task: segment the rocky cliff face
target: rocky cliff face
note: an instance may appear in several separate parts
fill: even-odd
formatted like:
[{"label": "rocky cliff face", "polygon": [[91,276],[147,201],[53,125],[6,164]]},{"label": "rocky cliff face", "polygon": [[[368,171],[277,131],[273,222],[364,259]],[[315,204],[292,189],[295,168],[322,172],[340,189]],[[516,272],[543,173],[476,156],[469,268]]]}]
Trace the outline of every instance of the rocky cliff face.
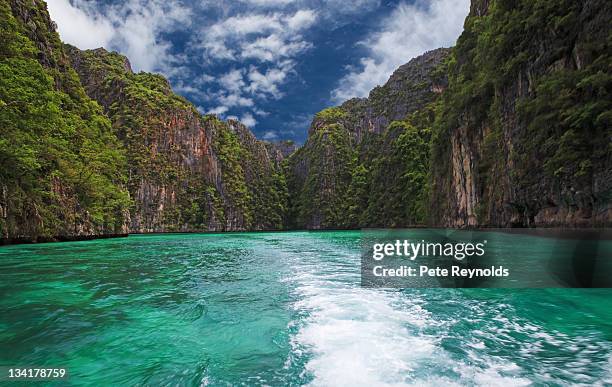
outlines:
[{"label": "rocky cliff face", "polygon": [[[287,170],[287,176],[290,192],[290,219],[294,220],[293,227],[304,228],[328,228],[361,227],[371,225],[399,226],[421,222],[400,203],[393,203],[394,208],[381,209],[383,202],[390,203],[401,200],[399,192],[391,192],[400,182],[393,183],[391,173],[403,173],[402,161],[404,157],[399,150],[400,144],[396,139],[410,127],[416,138],[428,138],[429,134],[413,131],[414,127],[409,121],[414,121],[416,112],[428,110],[427,106],[437,99],[447,84],[443,63],[450,53],[450,49],[438,49],[425,53],[397,69],[386,84],[372,90],[368,98],[352,99],[339,106],[323,110],[315,116],[309,129],[309,136],[306,144],[290,157]],[[393,155],[397,156],[391,160],[388,156]]]},{"label": "rocky cliff face", "polygon": [[118,141],[100,107],[86,95],[69,61],[47,12],[45,3],[41,1],[0,0],[0,126],[2,133],[0,140],[0,241],[29,241],[80,238],[95,235],[115,234],[127,232],[129,199],[124,181],[125,156]]},{"label": "rocky cliff face", "polygon": [[[434,100],[447,87],[447,81],[444,69],[441,65],[450,53],[450,49],[440,48],[425,53],[413,59],[398,68],[384,85],[376,87],[370,91],[368,98],[355,98],[343,103],[339,108],[346,113],[343,122],[358,143],[363,139],[367,132],[378,134],[382,134],[391,122],[403,120],[410,114],[423,108]],[[310,134],[323,124],[316,117],[309,130]]]},{"label": "rocky cliff face", "polygon": [[128,158],[128,186],[135,203],[132,212],[131,231],[136,232],[189,231],[204,230],[216,231],[282,228],[283,195],[275,155],[271,158],[265,143],[257,140],[247,128],[237,121],[222,122],[214,117],[202,117],[190,103],[173,93],[167,80],[158,75],[145,73],[134,74],[126,57],[101,49],[82,51],[68,46],[67,52],[89,96],[101,104],[110,118],[119,137],[126,146]]},{"label": "rocky cliff face", "polygon": [[612,79],[609,71],[612,61],[608,22],[612,12],[610,1],[517,2],[513,5],[503,1],[473,1],[471,11],[453,54],[453,64],[449,71],[450,82],[438,119],[432,171],[432,221],[436,224],[455,227],[476,226],[609,226],[612,221],[611,194],[612,184],[611,129],[610,123]]},{"label": "rocky cliff face", "polygon": [[269,153],[277,163],[279,163],[286,159],[298,149],[298,147],[294,141],[288,140],[283,140],[276,142],[267,142],[265,143]]}]

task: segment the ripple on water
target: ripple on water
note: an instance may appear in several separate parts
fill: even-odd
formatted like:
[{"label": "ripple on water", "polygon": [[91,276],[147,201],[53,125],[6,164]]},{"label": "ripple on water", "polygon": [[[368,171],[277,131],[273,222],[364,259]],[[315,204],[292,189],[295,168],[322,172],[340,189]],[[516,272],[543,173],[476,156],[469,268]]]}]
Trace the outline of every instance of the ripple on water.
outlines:
[{"label": "ripple on water", "polygon": [[11,351],[0,351],[0,365],[33,364],[68,366],[72,379],[82,385],[298,385],[308,383],[315,385],[544,385],[611,384],[612,291],[528,291],[458,290],[404,291],[359,288],[359,232],[286,233],[194,234],[151,235],[73,243],[1,247],[0,253],[0,344]]}]

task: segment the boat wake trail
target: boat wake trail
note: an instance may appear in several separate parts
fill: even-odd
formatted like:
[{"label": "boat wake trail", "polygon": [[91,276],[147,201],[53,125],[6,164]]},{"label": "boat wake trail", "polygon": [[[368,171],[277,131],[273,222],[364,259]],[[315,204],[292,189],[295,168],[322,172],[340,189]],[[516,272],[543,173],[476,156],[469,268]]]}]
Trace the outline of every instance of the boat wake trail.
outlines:
[{"label": "boat wake trail", "polygon": [[[449,290],[436,293],[418,292],[410,294],[398,290],[366,289],[359,286],[359,257],[354,247],[327,246],[323,243],[316,245],[316,251],[302,250],[299,260],[294,261],[294,274],[286,280],[292,283],[295,295],[293,306],[298,317],[291,324],[293,355],[287,367],[302,363],[304,379],[314,386],[343,385],[349,386],[442,385],[489,385],[522,386],[538,383],[564,383],[554,375],[547,374],[547,370],[555,369],[553,364],[537,366],[536,354],[521,354],[535,344],[545,351],[547,346],[556,346],[555,351],[565,357],[561,349],[576,341],[571,338],[513,318],[516,311],[508,304],[473,299],[456,290]],[[441,301],[444,307],[436,308],[441,293],[456,299]],[[599,379],[588,375],[588,370],[580,369],[585,382]],[[573,353],[567,356],[580,359],[580,354]],[[526,361],[535,363],[532,368]]]}]

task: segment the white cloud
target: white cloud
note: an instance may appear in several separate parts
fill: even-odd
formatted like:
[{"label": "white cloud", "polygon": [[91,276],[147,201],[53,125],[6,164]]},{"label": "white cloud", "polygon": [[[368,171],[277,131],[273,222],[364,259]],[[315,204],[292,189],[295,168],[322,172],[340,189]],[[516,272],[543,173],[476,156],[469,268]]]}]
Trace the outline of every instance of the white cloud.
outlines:
[{"label": "white cloud", "polygon": [[254,108],[253,111],[257,116],[264,117],[268,116],[270,113],[266,111],[256,108]]},{"label": "white cloud", "polygon": [[284,38],[276,34],[271,34],[270,36],[259,38],[253,42],[243,44],[240,56],[246,59],[251,58],[256,59],[262,62],[275,62],[282,58],[293,57],[302,52],[312,47],[311,43],[299,40],[292,41]]},{"label": "white cloud", "polygon": [[311,26],[316,20],[317,16],[315,12],[309,9],[302,9],[304,10],[299,10],[293,15],[287,19],[286,24],[289,29],[293,31],[300,31],[305,29]]},{"label": "white cloud", "polygon": [[273,141],[278,139],[279,138],[278,134],[273,131],[268,131],[266,132],[265,132],[262,138],[267,141]]},{"label": "white cloud", "polygon": [[87,49],[101,47],[112,50],[116,50],[128,56],[135,70],[170,72],[177,59],[170,55],[171,44],[161,38],[161,34],[190,25],[190,10],[177,1],[147,0],[129,0],[110,7],[96,7],[96,3],[79,0],[54,0],[49,2],[48,7],[52,18],[57,24],[60,35],[65,42],[73,44],[82,49]]},{"label": "white cloud", "polygon": [[204,84],[213,82],[216,78],[208,74],[203,73],[193,79],[193,82],[199,85],[203,85]]},{"label": "white cloud", "polygon": [[251,67],[248,76],[249,84],[246,90],[253,94],[264,97],[270,94],[273,98],[278,99],[283,95],[278,88],[278,85],[284,82],[289,72],[292,71],[293,66],[293,62],[285,62],[278,68],[268,69],[265,73],[261,73],[255,66]]},{"label": "white cloud", "polygon": [[48,10],[52,18],[58,24],[58,31],[63,41],[74,45],[82,49],[92,49],[100,47],[108,47],[111,40],[115,33],[113,26],[110,20],[104,16],[90,9],[85,10],[73,5],[67,0],[54,0],[47,3]]},{"label": "white cloud", "polygon": [[252,98],[244,97],[237,93],[231,93],[227,94],[221,93],[218,98],[219,102],[224,105],[230,107],[249,107],[254,106],[254,102]]},{"label": "white cloud", "polygon": [[114,10],[111,15],[117,28],[117,35],[114,43],[128,56],[137,69],[148,71],[163,71],[165,67],[172,66],[172,58],[169,53],[172,44],[161,39],[161,33],[174,31],[178,26],[183,27],[190,24],[190,11],[176,1],[144,0],[130,0]]},{"label": "white cloud", "polygon": [[236,92],[241,90],[245,86],[245,82],[243,80],[243,73],[241,69],[234,69],[225,74],[221,76],[219,80],[219,84],[227,90]]},{"label": "white cloud", "polygon": [[257,120],[254,118],[252,114],[247,112],[240,117],[240,121],[246,126],[248,127],[252,127],[256,125],[257,124]]},{"label": "white cloud", "polygon": [[262,116],[261,110],[255,108],[256,100],[272,98],[277,99],[283,96],[280,86],[285,83],[292,72],[295,65],[294,58],[313,47],[311,43],[304,39],[301,33],[311,27],[317,18],[317,13],[310,9],[302,9],[292,12],[267,12],[255,11],[249,14],[233,15],[202,28],[189,45],[192,51],[203,55],[205,63],[231,62],[232,68],[215,81],[221,90],[214,93],[214,98],[217,103],[230,109],[237,107],[253,107],[251,115],[245,118],[249,121],[253,121],[253,113]]},{"label": "white cloud", "polygon": [[226,106],[218,106],[206,112],[208,114],[215,114],[221,116],[229,110],[230,109]]},{"label": "white cloud", "polygon": [[[255,14],[253,15],[245,15],[233,16],[226,19],[211,26],[204,28],[201,33],[202,39],[200,46],[206,50],[208,55],[216,59],[234,59],[236,56],[236,50],[228,47],[229,43],[238,43],[250,35],[260,35],[276,30],[280,30],[282,26],[279,21],[277,14]],[[230,45],[235,48],[235,44]]]},{"label": "white cloud", "polygon": [[359,69],[354,69],[340,80],[338,87],[332,93],[332,99],[336,102],[340,102],[350,98],[367,96],[368,92],[375,86],[385,83],[396,68],[424,52],[435,48],[453,45],[462,30],[464,20],[469,10],[469,0],[434,0],[428,3],[420,1],[413,5],[401,3],[387,19],[382,22],[382,29],[370,39],[361,43],[369,48],[370,55],[361,59]]},{"label": "white cloud", "polygon": [[278,13],[269,13],[240,15],[232,16],[202,29],[199,35],[200,41],[193,43],[194,48],[203,50],[205,54],[205,60],[236,60],[247,58],[255,58],[261,61],[273,62],[279,59],[297,54],[311,47],[311,44],[303,40],[299,33],[312,25],[316,19],[316,12],[305,8],[292,14]]},{"label": "white cloud", "polygon": [[204,43],[200,45],[202,46],[196,48],[198,49],[203,48],[205,51],[204,60],[209,62],[214,59],[219,60],[231,60],[235,58],[235,54],[233,50],[227,47],[224,41],[220,40],[208,40]]}]

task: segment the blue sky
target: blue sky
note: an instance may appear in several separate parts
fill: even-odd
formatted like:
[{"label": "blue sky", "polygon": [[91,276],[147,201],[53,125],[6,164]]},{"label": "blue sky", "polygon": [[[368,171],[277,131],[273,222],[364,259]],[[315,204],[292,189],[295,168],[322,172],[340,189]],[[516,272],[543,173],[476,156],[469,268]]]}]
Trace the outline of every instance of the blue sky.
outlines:
[{"label": "blue sky", "polygon": [[386,81],[395,68],[427,50],[454,44],[469,9],[469,0],[358,0],[351,2],[339,0],[246,0],[224,1],[191,0],[47,0],[49,10],[63,40],[82,49],[102,47],[127,55],[135,71],[159,72],[168,77],[175,91],[189,99],[203,113],[214,113],[223,118],[239,118],[260,138],[270,140],[290,139],[302,143],[313,115],[325,107],[336,105],[349,98],[366,96],[373,87]]}]

